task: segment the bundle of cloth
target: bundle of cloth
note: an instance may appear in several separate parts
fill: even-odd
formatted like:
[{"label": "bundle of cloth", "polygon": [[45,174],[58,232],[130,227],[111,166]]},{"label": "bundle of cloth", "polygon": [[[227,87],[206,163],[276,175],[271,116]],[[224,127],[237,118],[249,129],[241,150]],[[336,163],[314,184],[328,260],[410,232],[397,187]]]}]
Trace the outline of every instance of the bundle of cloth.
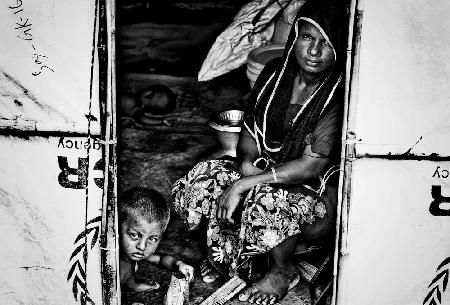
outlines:
[{"label": "bundle of cloth", "polygon": [[306,0],[254,0],[243,6],[235,17],[232,23],[217,37],[201,67],[198,76],[198,81],[207,81],[226,73],[241,66],[246,63],[248,54],[253,50],[261,46],[269,43],[274,33],[274,26],[276,19],[281,17],[287,23],[292,24],[297,12]]}]

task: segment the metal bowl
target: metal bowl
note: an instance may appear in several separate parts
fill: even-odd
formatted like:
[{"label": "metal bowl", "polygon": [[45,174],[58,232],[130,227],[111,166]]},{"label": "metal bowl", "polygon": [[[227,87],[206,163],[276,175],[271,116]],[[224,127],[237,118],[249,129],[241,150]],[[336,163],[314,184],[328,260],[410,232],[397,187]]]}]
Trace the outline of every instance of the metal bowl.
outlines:
[{"label": "metal bowl", "polygon": [[212,116],[209,121],[209,125],[213,128],[219,131],[234,132],[240,132],[243,121],[244,112],[240,110],[229,110],[220,112]]}]

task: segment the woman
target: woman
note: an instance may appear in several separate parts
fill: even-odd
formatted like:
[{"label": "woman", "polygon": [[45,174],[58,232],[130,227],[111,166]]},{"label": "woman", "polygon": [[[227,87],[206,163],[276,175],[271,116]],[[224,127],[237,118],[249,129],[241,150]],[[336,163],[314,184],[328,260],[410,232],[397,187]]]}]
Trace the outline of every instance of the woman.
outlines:
[{"label": "woman", "polygon": [[293,260],[293,253],[299,240],[312,240],[321,238],[330,233],[334,227],[337,196],[336,187],[338,168],[343,97],[342,90],[342,64],[345,59],[343,37],[345,16],[340,6],[329,0],[310,0],[302,6],[292,27],[283,57],[268,62],[256,82],[251,95],[238,145],[238,162],[226,160],[213,160],[199,163],[184,177],[174,184],[173,195],[175,208],[191,229],[197,228],[202,219],[207,219],[207,247],[208,261],[213,268],[203,268],[211,272],[203,280],[215,279],[215,271],[224,276],[229,276],[251,267],[251,258],[258,254],[270,253],[273,263],[266,275],[240,295],[240,299],[261,304],[271,304],[283,298],[297,275]]}]

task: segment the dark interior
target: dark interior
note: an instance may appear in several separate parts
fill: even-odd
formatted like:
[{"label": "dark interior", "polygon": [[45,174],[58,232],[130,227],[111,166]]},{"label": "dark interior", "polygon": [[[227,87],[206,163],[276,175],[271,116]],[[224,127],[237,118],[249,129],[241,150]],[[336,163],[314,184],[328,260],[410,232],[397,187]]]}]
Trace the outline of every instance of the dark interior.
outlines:
[{"label": "dark interior", "polygon": [[[138,99],[139,93],[148,86],[159,84],[169,87],[175,95],[175,109],[163,117],[168,122],[157,126],[151,126],[140,124],[123,112],[119,113],[118,124],[119,145],[118,150],[118,194],[133,186],[144,186],[156,189],[171,203],[171,187],[175,180],[182,176],[200,160],[211,158],[220,147],[215,131],[206,123],[213,114],[223,110],[234,109],[243,109],[250,89],[249,80],[245,73],[245,66],[207,82],[197,82],[197,74],[208,51],[215,39],[230,23],[241,6],[249,1],[239,0],[205,1],[199,0],[125,0],[117,2],[117,101],[119,109],[121,103]],[[196,234],[187,233],[176,213],[172,213],[171,220],[160,247],[160,252],[171,254],[197,267],[202,260],[201,241]],[[133,293],[126,290],[122,290],[122,301],[124,305],[139,303],[147,305],[154,304],[162,304],[171,276],[170,272],[159,269],[144,262],[139,267],[137,278],[144,281],[157,281],[162,287],[155,292]],[[198,304],[206,297],[217,289],[224,282],[218,281],[211,284],[204,284],[197,273],[190,289],[190,304]],[[280,304],[310,304],[308,285],[300,282]],[[227,304],[243,304],[234,299]]]}]

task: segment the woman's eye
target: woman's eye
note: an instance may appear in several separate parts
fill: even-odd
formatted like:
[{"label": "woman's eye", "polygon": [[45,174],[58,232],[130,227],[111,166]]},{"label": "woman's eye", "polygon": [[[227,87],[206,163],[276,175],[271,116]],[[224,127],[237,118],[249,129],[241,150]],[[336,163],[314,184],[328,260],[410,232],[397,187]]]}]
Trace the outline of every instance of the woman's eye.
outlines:
[{"label": "woman's eye", "polygon": [[309,34],[302,34],[302,39],[308,40],[312,38],[311,37]]},{"label": "woman's eye", "polygon": [[130,232],[129,234],[132,239],[138,239],[138,234],[133,232]]},{"label": "woman's eye", "polygon": [[158,238],[150,238],[149,241],[153,243],[154,243],[158,242]]}]

